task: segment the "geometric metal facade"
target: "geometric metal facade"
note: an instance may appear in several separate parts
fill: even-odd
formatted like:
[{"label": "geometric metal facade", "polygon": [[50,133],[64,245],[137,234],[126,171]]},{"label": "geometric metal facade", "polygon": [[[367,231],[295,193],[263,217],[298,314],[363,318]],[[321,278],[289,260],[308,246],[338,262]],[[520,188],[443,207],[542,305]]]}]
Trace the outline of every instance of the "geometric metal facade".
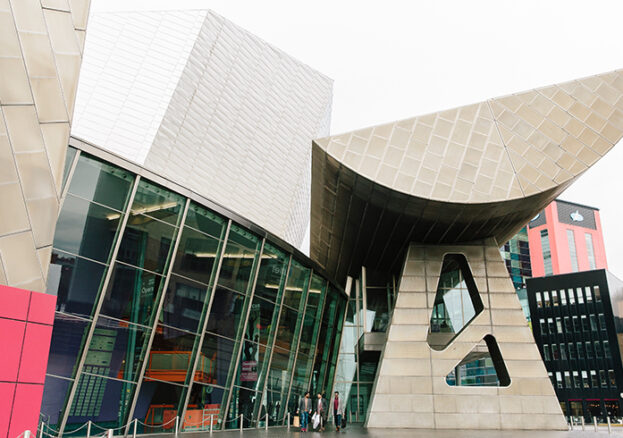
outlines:
[{"label": "geometric metal facade", "polygon": [[90,0],[2,0],[0,4],[0,160],[2,167],[0,174],[0,194],[3,204],[0,214],[0,283],[39,292],[44,292],[56,217],[58,212],[62,178],[84,42]]},{"label": "geometric metal facade", "polygon": [[95,14],[91,19],[77,100],[73,135],[119,155],[172,180],[238,213],[296,246],[302,243],[309,222],[311,141],[329,134],[332,93],[332,80],[217,14],[206,10]]},{"label": "geometric metal facade", "polygon": [[[400,281],[396,304],[391,318],[387,339],[380,361],[367,420],[367,427],[446,429],[555,429],[566,430],[567,426],[558,402],[507,271],[499,252],[499,246],[493,238],[468,244],[452,245],[430,245],[414,243],[410,245]],[[435,328],[429,323],[435,304],[435,293],[442,269],[442,259],[449,254],[461,254],[465,256],[484,309],[473,317],[444,349],[432,348],[427,344],[444,344],[448,334]],[[485,339],[498,374],[500,386],[449,386],[445,377],[478,348]]]},{"label": "geometric metal facade", "polygon": [[72,138],[61,210],[57,220],[47,292],[57,296],[55,317],[41,412],[51,434],[86,435],[85,422],[93,421],[92,431],[121,427],[136,419],[138,433],[173,432],[177,416],[181,432],[232,428],[283,424],[305,390],[331,391],[347,297],[312,261],[278,237],[192,191],[92,145]]}]

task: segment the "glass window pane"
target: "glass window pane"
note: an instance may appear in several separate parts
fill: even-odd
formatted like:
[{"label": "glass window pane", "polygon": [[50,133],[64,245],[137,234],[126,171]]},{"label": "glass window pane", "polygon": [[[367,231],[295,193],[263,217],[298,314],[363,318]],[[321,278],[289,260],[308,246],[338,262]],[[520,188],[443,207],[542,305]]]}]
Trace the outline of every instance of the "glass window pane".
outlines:
[{"label": "glass window pane", "polygon": [[372,359],[368,360],[360,359],[359,366],[359,381],[374,382],[378,365],[378,360]]},{"label": "glass window pane", "polygon": [[268,390],[279,391],[283,390],[287,391],[290,379],[290,351],[282,350],[278,348],[274,348],[268,378]]},{"label": "glass window pane", "polygon": [[226,403],[227,393],[225,389],[214,386],[195,383],[192,387],[189,401],[183,425],[184,431],[198,431],[210,429],[210,422],[212,422],[213,429],[219,429],[221,424],[221,407]]},{"label": "glass window pane", "polygon": [[59,251],[53,249],[47,280],[47,294],[57,295],[56,310],[79,315],[92,316],[93,309],[106,269],[105,265],[97,263]]},{"label": "glass window pane", "polygon": [[237,368],[235,384],[245,388],[256,390],[262,389],[263,384],[263,377],[260,373],[264,367],[265,362],[269,360],[270,354],[270,349],[262,345],[246,341],[244,341],[240,363]]},{"label": "glass window pane", "polygon": [[295,332],[297,328],[299,328],[301,313],[295,311],[285,307],[283,307],[281,313],[277,334],[275,342],[275,346],[279,347],[285,350],[289,350],[293,346],[293,342],[295,338]]},{"label": "glass window pane", "polygon": [[227,220],[202,206],[195,203],[191,202],[186,216],[185,225],[222,240],[224,238],[224,234],[227,224]]},{"label": "glass window pane", "polygon": [[185,227],[182,232],[179,245],[173,267],[173,271],[181,275],[206,284],[210,284],[213,277],[217,259],[220,249],[220,241],[214,238]]},{"label": "glass window pane", "polygon": [[256,403],[258,403],[260,398],[259,393],[242,388],[233,387],[232,397],[228,414],[228,420],[225,425],[225,429],[236,429],[240,428],[240,415],[243,414],[243,428],[254,427],[257,421],[255,413],[256,409]]},{"label": "glass window pane", "polygon": [[77,149],[70,146],[67,149],[63,173],[62,184],[62,191],[64,191],[66,185],[70,170],[77,152]]},{"label": "glass window pane", "polygon": [[153,379],[183,384],[187,381],[187,374],[192,364],[193,356],[193,350],[198,340],[197,336],[159,324],[157,327],[151,350],[149,354],[147,367],[145,373],[145,380],[149,380]]},{"label": "glass window pane", "polygon": [[367,298],[367,327],[373,332],[385,332],[389,321],[388,294],[387,289],[375,289],[367,288],[366,294]]},{"label": "glass window pane", "polygon": [[[310,314],[310,310],[311,309],[307,309],[304,319],[299,342],[299,353],[311,355],[313,346],[312,342],[314,338],[314,334],[317,330],[320,325],[319,321],[313,318],[313,314]],[[313,313],[313,308],[311,310]]]},{"label": "glass window pane", "polygon": [[243,293],[247,292],[252,275],[255,259],[257,255],[257,250],[243,247],[233,244],[228,241],[224,253],[218,280],[218,284]]},{"label": "glass window pane", "polygon": [[[81,374],[69,414],[65,432],[72,430],[84,425],[85,419],[89,419],[100,428],[110,428],[119,427],[125,424],[124,420],[130,405],[135,387],[134,383],[119,381],[89,374]],[[92,430],[99,430],[95,426]]]},{"label": "glass window pane", "polygon": [[90,322],[57,312],[55,316],[50,347],[47,369],[47,373],[65,377],[73,377],[76,373],[76,368],[79,353],[82,351],[82,345],[87,335],[90,326]]},{"label": "glass window pane", "polygon": [[195,381],[208,384],[214,384],[222,386],[228,386],[228,381],[229,371],[235,360],[238,349],[239,343],[225,338],[206,333],[203,342],[198,366],[194,378]]},{"label": "glass window pane", "polygon": [[246,297],[240,294],[224,288],[217,287],[213,299],[207,326],[207,330],[213,333],[228,337],[232,339],[237,339],[245,309]]},{"label": "glass window pane", "polygon": [[255,290],[255,295],[276,302],[280,302],[280,297],[279,293],[283,286],[283,283],[287,269],[288,259],[286,255],[269,244],[265,243],[260,265],[257,282]]},{"label": "glass window pane", "polygon": [[148,326],[152,324],[153,313],[158,304],[157,299],[163,277],[143,270],[122,264],[116,262],[101,310],[102,314],[134,323]]},{"label": "glass window pane", "polygon": [[276,326],[279,313],[279,305],[262,299],[256,296],[254,296],[245,335],[245,339],[264,344],[268,344],[272,334]]},{"label": "glass window pane", "polygon": [[207,306],[208,286],[185,279],[171,274],[164,301],[163,307],[160,316],[160,322],[170,326],[194,332],[198,332],[200,329],[199,325],[202,320],[202,315],[204,312],[204,306]]},{"label": "glass window pane", "polygon": [[54,430],[49,432],[50,434],[57,430],[60,425],[61,414],[65,406],[67,396],[73,382],[74,381],[57,378],[50,376],[46,376],[43,390],[43,394],[41,408],[41,415],[46,422],[46,427],[49,426]]},{"label": "glass window pane", "polygon": [[299,309],[301,298],[307,289],[310,278],[310,269],[306,268],[296,261],[292,260],[290,271],[288,277],[283,304],[295,309]]},{"label": "glass window pane", "polygon": [[114,240],[120,223],[121,213],[75,197],[68,195],[65,200],[56,225],[53,247],[62,250],[101,262],[107,263]]},{"label": "glass window pane", "polygon": [[143,353],[149,339],[150,331],[151,330],[104,317],[99,317],[91,341],[83,367],[83,371],[93,374],[131,381],[135,381],[142,364]]},{"label": "glass window pane", "polygon": [[291,393],[293,395],[304,395],[304,392],[308,391],[310,377],[312,365],[312,358],[304,355],[298,354],[297,361],[294,370]]},{"label": "glass window pane", "polygon": [[182,211],[186,201],[184,197],[178,194],[171,192],[167,189],[141,178],[131,209],[132,216],[145,215],[158,219],[173,225],[177,225],[179,216]]},{"label": "glass window pane", "polygon": [[135,178],[133,174],[110,164],[101,162],[82,152],[73,175],[68,192],[89,200],[111,207],[117,210],[124,210],[124,208]]},{"label": "glass window pane", "polygon": [[169,433],[173,433],[175,429],[175,417],[181,414],[181,405],[183,402],[184,387],[167,383],[145,380],[141,386],[136,406],[133,417],[137,419],[148,426],[139,423],[138,432],[143,434],[164,432]]},{"label": "glass window pane", "polygon": [[283,413],[285,409],[284,402],[286,395],[278,392],[266,391],[259,416],[259,423],[258,427],[265,426],[266,414],[268,414],[268,426],[283,425]]},{"label": "glass window pane", "polygon": [[118,255],[118,260],[158,273],[163,273],[170,249],[175,237],[175,233],[176,229],[172,226],[167,224],[142,215],[134,215],[129,218],[121,243],[120,249]]}]

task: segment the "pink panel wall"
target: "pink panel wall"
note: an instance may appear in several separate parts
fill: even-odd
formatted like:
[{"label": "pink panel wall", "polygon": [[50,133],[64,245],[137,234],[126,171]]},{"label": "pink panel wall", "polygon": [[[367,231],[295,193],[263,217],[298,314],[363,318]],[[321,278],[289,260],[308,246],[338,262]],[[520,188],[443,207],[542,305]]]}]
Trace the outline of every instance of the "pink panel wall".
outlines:
[{"label": "pink panel wall", "polygon": [[0,358],[0,430],[0,438],[14,438],[26,430],[36,431],[38,422],[53,324],[56,297],[49,295],[0,285]]}]

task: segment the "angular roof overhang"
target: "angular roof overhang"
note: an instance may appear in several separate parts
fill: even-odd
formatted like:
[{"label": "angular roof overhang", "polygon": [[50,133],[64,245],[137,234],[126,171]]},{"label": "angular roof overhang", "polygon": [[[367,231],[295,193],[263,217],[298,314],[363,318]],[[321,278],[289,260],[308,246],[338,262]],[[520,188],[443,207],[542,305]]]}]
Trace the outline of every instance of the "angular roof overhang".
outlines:
[{"label": "angular roof overhang", "polygon": [[623,137],[623,69],[613,72],[511,95],[459,108],[355,131],[314,141],[312,151],[311,257],[339,280],[357,273],[362,265],[372,270],[399,271],[408,242],[451,243],[494,237],[501,244],[510,238],[533,217],[614,146]]}]

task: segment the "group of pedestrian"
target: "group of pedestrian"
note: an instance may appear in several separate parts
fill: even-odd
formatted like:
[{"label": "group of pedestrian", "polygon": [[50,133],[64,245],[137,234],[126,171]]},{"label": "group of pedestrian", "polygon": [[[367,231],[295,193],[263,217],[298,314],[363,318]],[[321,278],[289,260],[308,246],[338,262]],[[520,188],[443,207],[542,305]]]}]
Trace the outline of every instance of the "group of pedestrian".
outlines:
[{"label": "group of pedestrian", "polygon": [[[336,431],[339,431],[342,426],[342,421],[344,417],[345,407],[342,399],[336,390],[330,404],[322,393],[318,393],[315,401],[312,400],[309,392],[306,392],[299,402],[299,406],[297,412],[299,415],[301,432],[305,432],[315,429],[320,432],[324,431],[327,423],[328,416],[332,415]],[[317,426],[314,425],[314,418],[317,414]]]}]

